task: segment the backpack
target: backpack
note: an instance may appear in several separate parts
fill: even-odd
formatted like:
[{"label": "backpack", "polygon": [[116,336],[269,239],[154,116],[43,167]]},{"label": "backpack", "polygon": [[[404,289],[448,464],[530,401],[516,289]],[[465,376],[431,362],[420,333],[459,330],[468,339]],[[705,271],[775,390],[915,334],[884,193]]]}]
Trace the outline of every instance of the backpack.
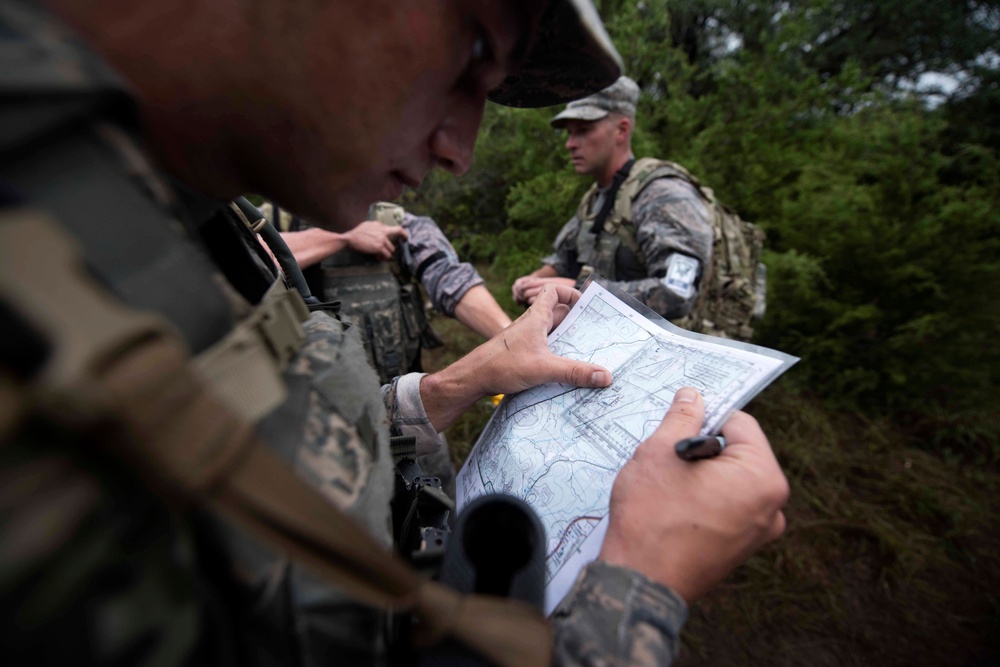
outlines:
[{"label": "backpack", "polygon": [[752,321],[763,317],[765,306],[766,266],[760,261],[766,234],[759,227],[742,219],[733,209],[718,201],[712,189],[703,185],[681,165],[669,161],[645,158],[636,161],[618,193],[611,218],[613,231],[624,245],[633,251],[644,266],[647,260],[636,242],[632,216],[632,202],[649,183],[658,178],[679,178],[688,182],[696,189],[710,211],[713,231],[712,263],[704,268],[696,303],[688,314],[673,322],[687,330],[738,340],[749,341],[753,333]]}]

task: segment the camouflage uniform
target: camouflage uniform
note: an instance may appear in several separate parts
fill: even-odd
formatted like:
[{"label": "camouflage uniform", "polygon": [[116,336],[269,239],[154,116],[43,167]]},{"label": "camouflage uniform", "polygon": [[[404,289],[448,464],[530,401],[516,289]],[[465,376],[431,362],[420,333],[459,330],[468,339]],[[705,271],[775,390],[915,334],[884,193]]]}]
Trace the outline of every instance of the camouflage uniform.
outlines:
[{"label": "camouflage uniform", "polygon": [[[688,314],[696,304],[700,279],[711,266],[713,243],[712,214],[698,190],[679,171],[649,158],[636,161],[629,155],[630,161],[616,173],[611,184],[602,189],[595,183],[583,197],[576,213],[557,235],[553,254],[543,259],[543,263],[553,267],[559,276],[577,279],[580,284],[592,272],[596,272],[666,318],[676,319]],[[589,96],[570,102],[565,109],[550,120],[552,126],[561,130],[571,121],[596,122],[615,114],[634,120],[640,92],[638,85],[626,76],[621,76],[611,85]],[[601,229],[595,229],[597,217],[605,206],[608,210]]]},{"label": "camouflage uniform", "polygon": [[[359,326],[369,360],[384,384],[404,373],[422,370],[421,349],[439,346],[440,342],[426,318],[421,284],[435,309],[449,317],[454,317],[455,308],[470,288],[483,284],[483,280],[471,264],[459,261],[458,254],[433,218],[414,215],[393,204],[377,203],[368,216],[387,224],[398,224],[408,232],[408,239],[400,244],[393,259],[385,262],[348,248],[320,261],[320,284],[313,287],[327,301],[341,303],[341,313]],[[454,499],[456,473],[447,447],[444,443],[438,451],[419,457],[418,461],[424,473],[438,477],[445,492]]]},{"label": "camouflage uniform", "polygon": [[[383,614],[355,603],[304,573],[282,556],[213,516],[181,507],[151,492],[130,468],[87,442],[88,435],[36,418],[14,431],[0,433],[0,639],[6,664],[255,664],[384,663]],[[0,226],[20,207],[29,205],[57,219],[83,245],[90,269],[128,306],[156,310],[176,323],[194,354],[203,350],[245,313],[273,269],[249,232],[218,203],[193,194],[183,198],[154,172],[131,134],[137,116],[121,82],[58,23],[36,7],[13,0],[0,5]],[[436,438],[419,402],[419,374],[405,375],[376,393],[377,381],[360,360],[360,340],[336,319],[318,311],[304,324],[307,340],[284,373],[288,398],[257,424],[259,434],[309,481],[388,544],[388,493],[392,471],[387,449],[389,421],[429,445]],[[684,617],[683,603],[670,591],[622,568],[594,565],[558,613],[556,654],[563,663],[623,664],[635,658],[667,664]],[[31,374],[23,360],[36,340],[16,313],[0,302],[0,364],[4,377]],[[121,230],[110,251],[87,232],[114,224]],[[148,257],[165,245],[177,251],[164,267]],[[248,277],[230,286],[223,277],[242,267]],[[198,292],[183,292],[189,273],[197,279]],[[172,266],[185,266],[185,275],[171,274]]]},{"label": "camouflage uniform", "polygon": [[425,318],[423,298],[418,285],[422,285],[435,309],[447,316],[454,317],[455,308],[468,290],[484,282],[472,264],[459,261],[456,251],[433,219],[412,214],[395,205],[379,204],[379,208],[409,233],[408,240],[400,244],[393,259],[387,262],[345,248],[321,262],[323,274],[323,296],[327,301],[341,301],[341,312],[360,326],[370,358],[384,383],[397,375],[421,370],[420,349],[438,344]]},{"label": "camouflage uniform", "polygon": [[[694,186],[679,178],[664,177],[652,180],[638,194],[632,204],[632,222],[637,243],[645,258],[645,265],[630,248],[619,244],[613,257],[600,258],[614,269],[605,276],[619,287],[665,317],[672,319],[681,317],[689,312],[697,300],[697,280],[676,284],[666,278],[673,272],[693,269],[699,278],[711,260],[713,237],[710,212]],[[560,276],[577,278],[583,261],[580,257],[581,234],[590,236],[578,213],[563,226],[553,245],[553,253],[542,260],[544,264],[552,266]],[[581,208],[595,215],[604,200],[599,191],[589,202],[581,201]]]}]

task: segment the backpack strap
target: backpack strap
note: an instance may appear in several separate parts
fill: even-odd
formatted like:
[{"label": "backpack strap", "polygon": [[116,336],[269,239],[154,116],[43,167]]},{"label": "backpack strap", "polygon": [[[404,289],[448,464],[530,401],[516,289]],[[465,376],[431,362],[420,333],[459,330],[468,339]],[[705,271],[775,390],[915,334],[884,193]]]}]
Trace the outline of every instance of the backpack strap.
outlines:
[{"label": "backpack strap", "polygon": [[614,232],[631,252],[636,256],[641,266],[647,267],[647,259],[636,239],[632,215],[632,206],[635,199],[649,183],[658,178],[666,176],[675,176],[671,168],[672,163],[651,158],[642,158],[635,161],[614,202],[614,215],[615,227]]},{"label": "backpack strap", "polygon": [[49,217],[20,210],[0,220],[0,302],[8,304],[45,337],[49,351],[40,367],[18,379],[0,364],[0,397],[5,398],[0,415],[0,443],[4,442],[31,411],[75,431],[94,432],[91,441],[133,468],[155,491],[182,506],[202,506],[221,512],[364,602],[413,612],[421,620],[414,633],[414,644],[422,648],[450,635],[499,665],[548,665],[552,632],[538,610],[518,601],[462,595],[433,582],[424,581],[298,476],[258,437],[251,422],[241,418],[217,397],[192,364],[186,348],[171,325],[158,315],[130,310],[88,275],[75,244]]}]

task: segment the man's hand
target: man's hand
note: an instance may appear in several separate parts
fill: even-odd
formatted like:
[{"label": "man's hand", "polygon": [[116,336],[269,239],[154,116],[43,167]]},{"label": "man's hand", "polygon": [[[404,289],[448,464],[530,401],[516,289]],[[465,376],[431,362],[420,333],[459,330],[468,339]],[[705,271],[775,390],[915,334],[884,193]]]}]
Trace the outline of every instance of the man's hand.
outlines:
[{"label": "man's hand", "polygon": [[437,430],[441,431],[478,399],[487,396],[517,392],[543,383],[556,382],[582,387],[605,387],[611,384],[611,374],[607,369],[593,364],[571,360],[554,354],[549,350],[546,339],[549,332],[559,324],[581,295],[576,290],[562,285],[550,285],[540,291],[533,305],[513,323],[490,340],[440,372],[425,377],[421,385],[421,396],[426,413]]},{"label": "man's hand", "polygon": [[691,388],[682,388],[657,431],[641,445],[616,478],[611,497],[609,526],[600,557],[605,561],[629,567],[677,591],[689,604],[697,600],[763,545],[779,537],[785,529],[785,518],[781,510],[789,495],[789,486],[759,425],[751,416],[738,411],[721,429],[728,445],[718,457],[691,462],[682,460],[675,454],[675,442],[698,434],[704,418],[704,403],[699,393]]},{"label": "man's hand", "polygon": [[408,240],[408,232],[400,226],[390,226],[378,221],[369,220],[363,222],[344,234],[348,247],[358,252],[376,257],[382,260],[389,260],[395,251],[397,239]]},{"label": "man's hand", "polygon": [[576,282],[573,278],[553,277],[542,277],[534,275],[528,275],[517,279],[512,286],[512,293],[515,303],[527,305],[533,304],[541,290],[547,285],[561,285],[573,288]]}]

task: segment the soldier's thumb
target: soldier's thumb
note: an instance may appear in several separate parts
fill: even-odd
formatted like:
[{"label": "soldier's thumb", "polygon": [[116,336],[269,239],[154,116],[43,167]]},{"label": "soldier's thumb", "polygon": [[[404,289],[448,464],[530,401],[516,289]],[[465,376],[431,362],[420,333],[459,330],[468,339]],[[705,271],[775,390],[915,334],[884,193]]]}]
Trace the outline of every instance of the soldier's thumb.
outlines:
[{"label": "soldier's thumb", "polygon": [[678,389],[671,405],[661,423],[648,442],[655,442],[659,446],[672,449],[679,440],[699,435],[705,416],[705,406],[703,398],[697,390],[691,387],[683,387]]},{"label": "soldier's thumb", "polygon": [[578,387],[586,387],[601,388],[609,386],[612,382],[611,372],[599,365],[567,359],[553,354],[546,370],[550,377],[542,382],[555,382],[572,385]]}]

